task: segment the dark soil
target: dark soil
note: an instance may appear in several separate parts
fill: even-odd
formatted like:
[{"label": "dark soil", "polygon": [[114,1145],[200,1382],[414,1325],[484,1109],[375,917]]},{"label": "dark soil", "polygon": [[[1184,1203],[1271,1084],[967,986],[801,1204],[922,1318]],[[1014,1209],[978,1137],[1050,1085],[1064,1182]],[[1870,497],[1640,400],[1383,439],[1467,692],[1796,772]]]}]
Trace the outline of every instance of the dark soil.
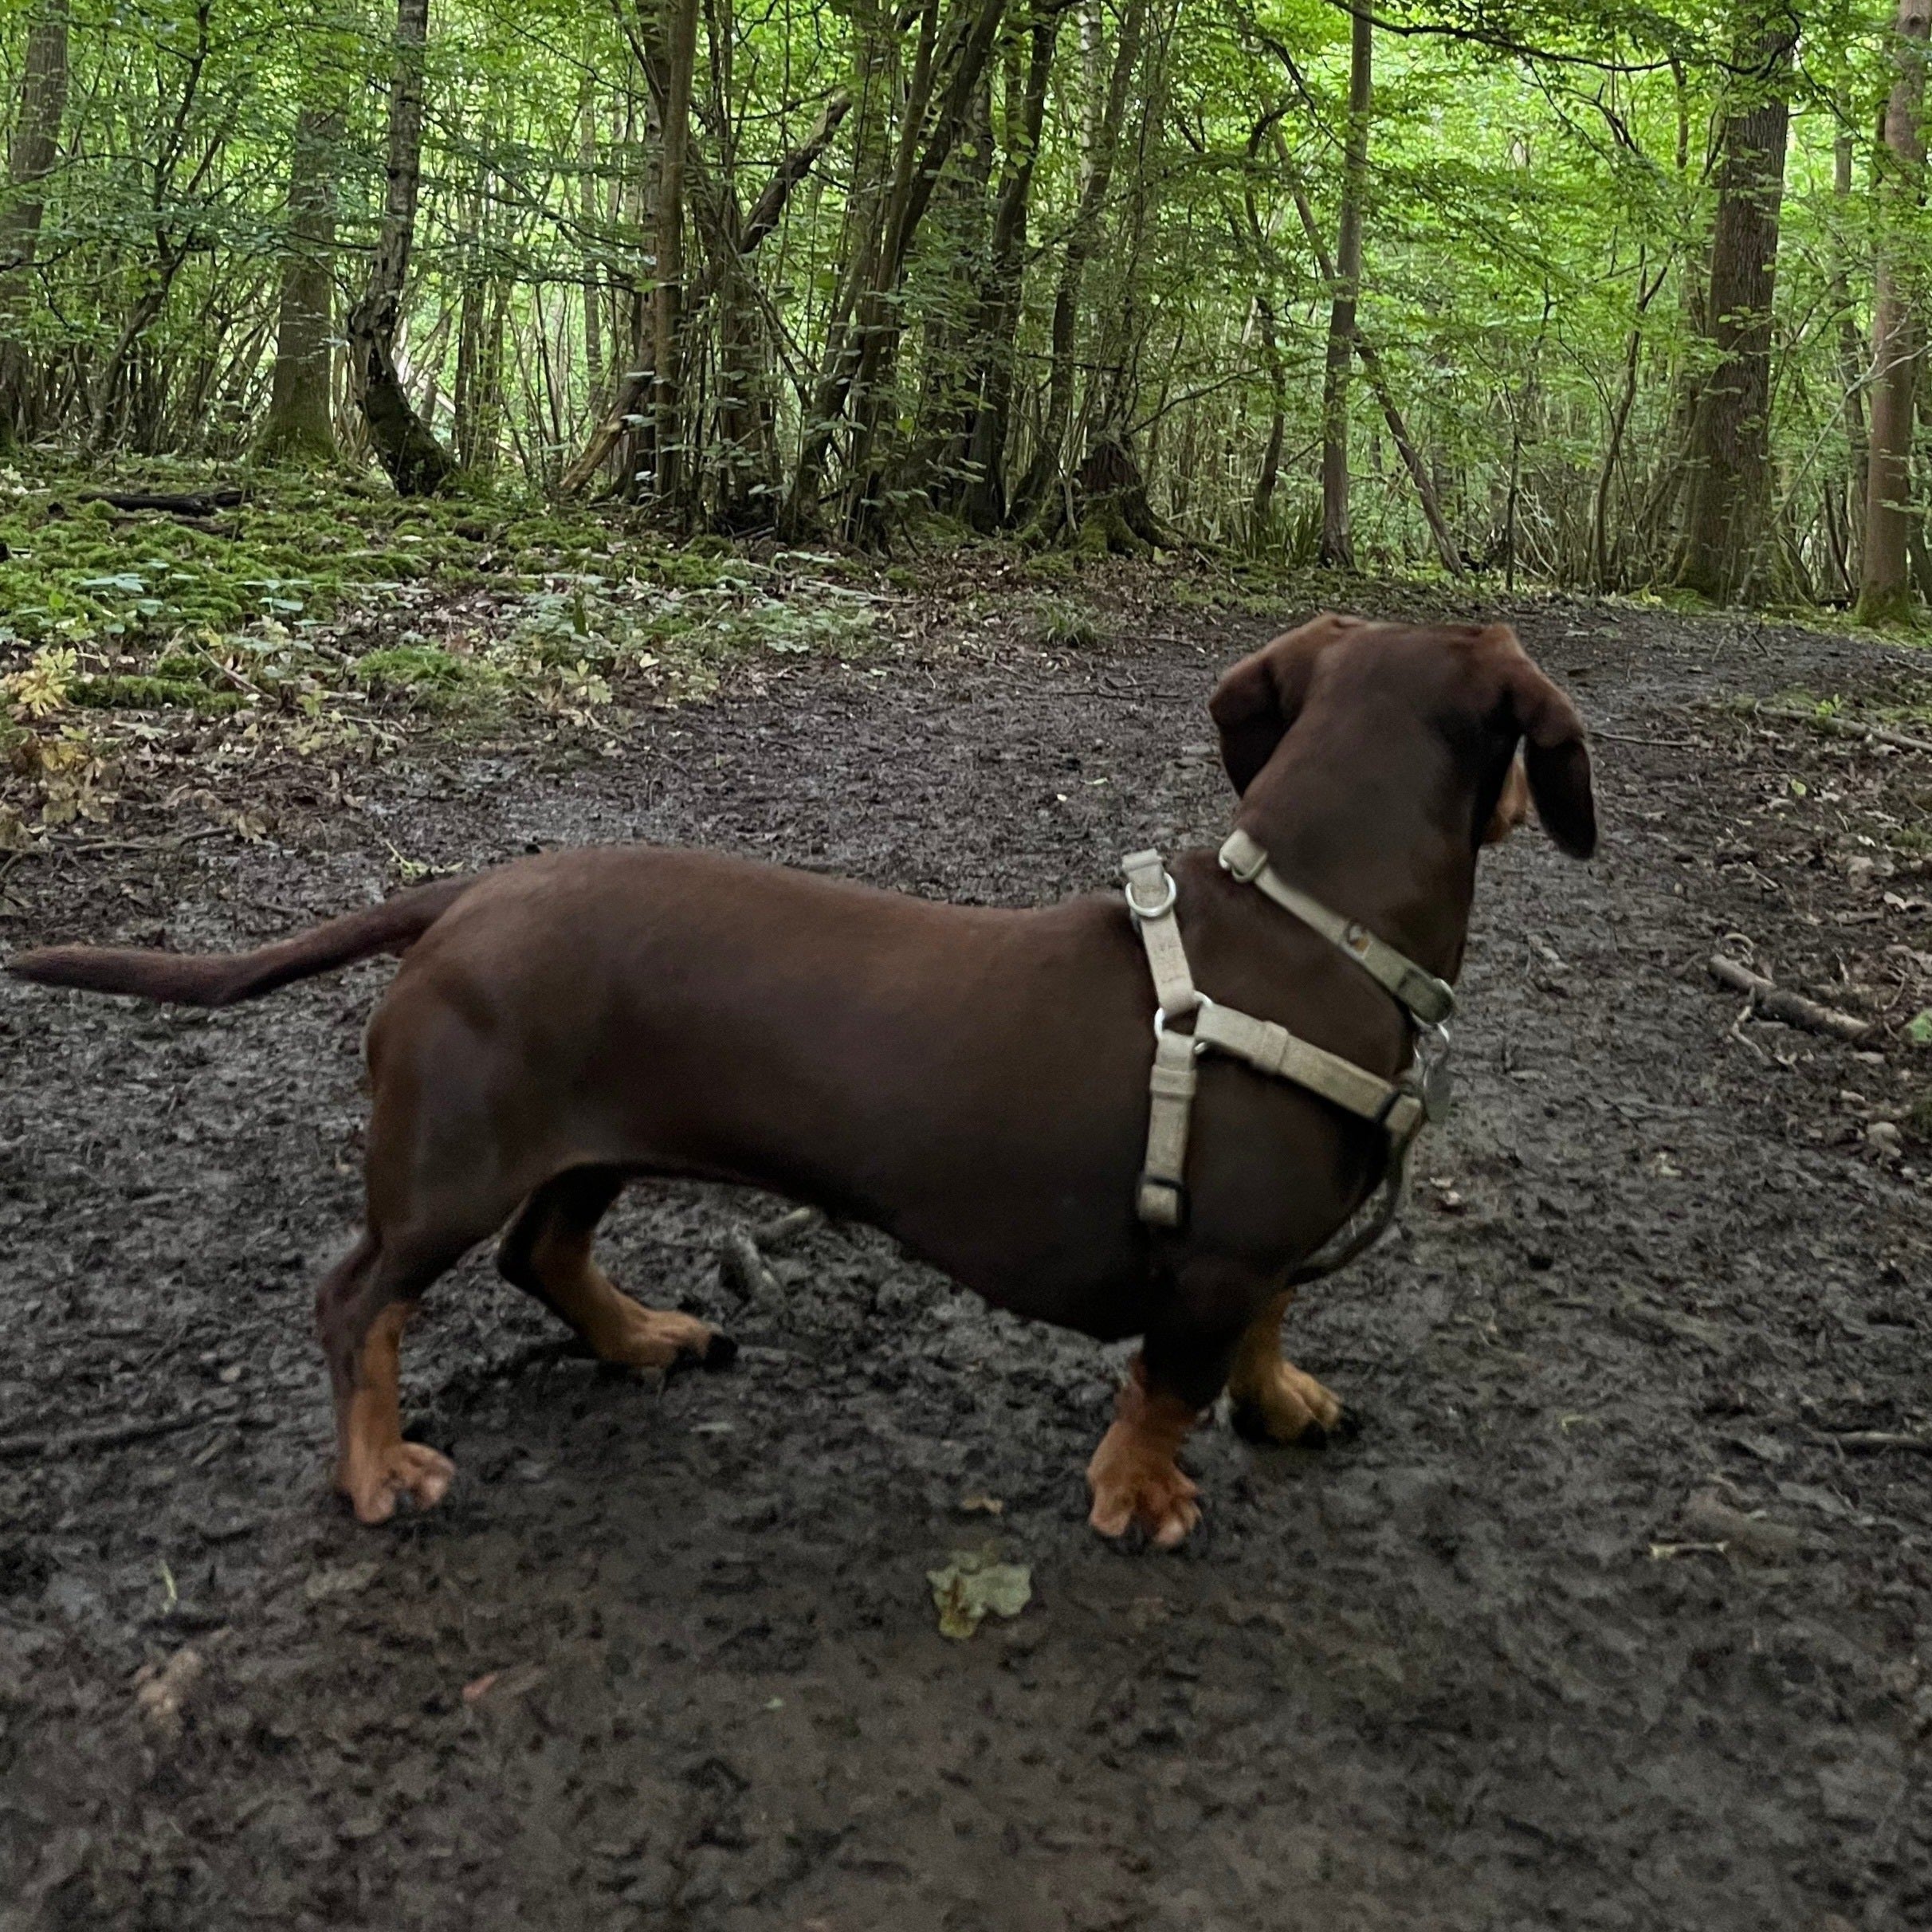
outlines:
[{"label": "dark soil", "polygon": [[[1924,809],[1932,762],[1700,709],[1713,689],[1898,696],[1918,680],[1910,653],[1603,607],[1541,605],[1522,613],[1524,636],[1596,722],[1604,851],[1581,868],[1529,831],[1486,862],[1459,1035],[1460,1111],[1425,1152],[1403,1233],[1294,1311],[1291,1352],[1365,1413],[1360,1439],[1321,1454],[1255,1451],[1217,1426],[1194,1443],[1208,1522],[1181,1555],[1121,1554],[1086,1530],[1081,1471],[1107,1416],[1121,1353],[990,1314],[859,1228],[823,1229],[780,1259],[781,1298],[739,1306],[720,1285],[720,1235],[770,1204],[701,1188],[635,1192],[609,1225],[611,1271],[650,1299],[720,1316],[745,1345],[734,1372],[650,1388],[584,1363],[480,1259],[438,1290],[407,1361],[416,1424],[460,1465],[450,1502],[379,1532],[356,1528],[325,1486],[328,1408],[308,1332],[311,1287],[355,1216],[359,1030],[386,968],[214,1017],[0,988],[0,1926],[500,1927],[1302,1929],[1894,1928],[1932,1923],[1932,1457],[1871,1436],[1932,1437],[1932,1162],[1908,1129],[1932,1063],[1901,1031],[1923,988],[1926,883],[1887,835]],[[1229,811],[1201,706],[1213,671],[1273,626],[1142,609],[1101,649],[795,673],[706,707],[642,717],[614,755],[426,751],[351,779],[340,805],[279,798],[275,837],[36,854],[0,880],[6,948],[61,936],[245,944],[368,897],[410,861],[467,866],[544,844],[641,838],[723,846],[927,893],[1016,903],[1107,884],[1125,848],[1219,841]],[[1702,964],[1721,943],[1797,988],[1882,1019],[1870,1053],[1742,1016]],[[1033,1570],[1032,1605],[958,1644],[938,1635],[925,1573],[988,1542]],[[168,836],[138,816],[111,837]]]}]

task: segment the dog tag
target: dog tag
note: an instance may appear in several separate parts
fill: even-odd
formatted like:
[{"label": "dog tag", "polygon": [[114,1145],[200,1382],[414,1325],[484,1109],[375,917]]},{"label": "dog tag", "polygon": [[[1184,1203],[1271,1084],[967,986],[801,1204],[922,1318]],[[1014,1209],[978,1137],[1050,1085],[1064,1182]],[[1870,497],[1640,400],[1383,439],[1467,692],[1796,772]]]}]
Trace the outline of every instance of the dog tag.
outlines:
[{"label": "dog tag", "polygon": [[1453,1078],[1448,1061],[1445,1058],[1433,1063],[1424,1071],[1422,1096],[1425,1116],[1432,1124],[1439,1124],[1448,1117],[1453,1097]]}]

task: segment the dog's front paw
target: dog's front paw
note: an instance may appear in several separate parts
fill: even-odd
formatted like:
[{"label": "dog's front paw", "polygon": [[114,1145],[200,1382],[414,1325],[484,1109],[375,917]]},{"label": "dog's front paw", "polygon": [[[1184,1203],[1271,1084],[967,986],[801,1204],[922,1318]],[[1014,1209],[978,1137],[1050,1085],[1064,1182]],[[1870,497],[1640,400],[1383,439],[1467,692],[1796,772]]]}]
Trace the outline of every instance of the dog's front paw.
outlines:
[{"label": "dog's front paw", "polygon": [[1087,1478],[1093,1500],[1089,1522],[1100,1534],[1117,1540],[1138,1523],[1157,1549],[1172,1549],[1183,1541],[1200,1521],[1199,1489],[1176,1463],[1172,1454],[1153,1446],[1131,1427],[1117,1420],[1104,1436],[1088,1467]]},{"label": "dog's front paw", "polygon": [[1231,1385],[1231,1420],[1235,1431],[1248,1440],[1314,1448],[1353,1436],[1357,1424],[1340,1399],[1317,1380],[1286,1361],[1276,1361],[1251,1382]]},{"label": "dog's front paw", "polygon": [[418,1508],[433,1507],[444,1498],[454,1479],[456,1467],[448,1458],[423,1444],[399,1440],[385,1447],[351,1455],[340,1465],[337,1485],[349,1500],[359,1522],[377,1526],[391,1519],[403,1495],[410,1496]]}]

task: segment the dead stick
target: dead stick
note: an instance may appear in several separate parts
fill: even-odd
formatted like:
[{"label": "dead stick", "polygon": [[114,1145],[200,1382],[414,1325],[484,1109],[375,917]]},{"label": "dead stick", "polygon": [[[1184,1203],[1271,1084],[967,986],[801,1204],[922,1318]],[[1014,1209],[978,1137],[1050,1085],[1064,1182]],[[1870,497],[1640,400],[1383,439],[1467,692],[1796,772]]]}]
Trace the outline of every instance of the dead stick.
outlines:
[{"label": "dead stick", "polygon": [[1777,988],[1774,983],[1719,954],[1707,960],[1708,971],[1721,983],[1750,995],[1761,1015],[1854,1043],[1867,1039],[1872,1030],[1871,1023]]},{"label": "dead stick", "polygon": [[814,1207],[804,1206],[790,1210],[783,1215],[750,1230],[750,1237],[761,1251],[768,1252],[790,1244],[805,1233],[823,1223],[825,1217],[822,1211]]},{"label": "dead stick", "polygon": [[1890,728],[1820,712],[1753,703],[1744,708],[1745,716],[1807,724],[1826,735],[1850,737],[1922,753],[1932,754],[1932,740]]},{"label": "dead stick", "polygon": [[741,1298],[755,1302],[777,1295],[778,1284],[750,1234],[742,1228],[734,1228],[724,1237],[720,1247],[720,1271],[724,1284]]},{"label": "dead stick", "polygon": [[1875,1452],[1893,1450],[1932,1455],[1932,1437],[1879,1431],[1822,1431],[1823,1436],[1845,1450]]},{"label": "dead stick", "polygon": [[153,1439],[208,1422],[232,1420],[236,1412],[231,1408],[198,1404],[167,1417],[60,1433],[49,1431],[16,1435],[0,1439],[0,1462],[30,1457],[54,1457],[77,1450],[118,1447]]}]

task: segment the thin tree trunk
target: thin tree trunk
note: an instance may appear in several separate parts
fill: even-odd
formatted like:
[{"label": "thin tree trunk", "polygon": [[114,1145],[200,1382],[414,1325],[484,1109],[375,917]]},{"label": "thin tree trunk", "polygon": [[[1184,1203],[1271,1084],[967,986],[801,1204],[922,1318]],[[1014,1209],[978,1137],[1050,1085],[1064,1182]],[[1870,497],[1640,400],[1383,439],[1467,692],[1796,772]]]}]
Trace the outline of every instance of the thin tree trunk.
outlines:
[{"label": "thin tree trunk", "polygon": [[697,0],[672,0],[667,25],[666,90],[656,227],[656,284],[654,308],[654,414],[656,426],[654,493],[662,506],[677,507],[682,492],[683,434],[678,363],[683,277],[684,187],[689,148],[691,99],[696,49]]},{"label": "thin tree trunk", "polygon": [[978,0],[977,10],[964,17],[959,35],[948,37],[945,65],[951,66],[950,84],[929,116],[907,116],[906,127],[921,138],[917,161],[907,175],[895,167],[893,183],[874,231],[874,245],[859,257],[866,265],[850,336],[829,351],[783,514],[783,527],[800,534],[815,520],[820,482],[839,420],[854,397],[862,404],[881,383],[900,334],[893,307],[915,238],[943,171],[963,128],[1004,14],[1006,0]]},{"label": "thin tree trunk", "polygon": [[595,77],[587,74],[582,84],[579,100],[580,218],[585,229],[583,327],[586,363],[586,391],[593,419],[599,408],[605,379],[605,355],[603,337],[602,279],[599,257],[591,239],[600,222],[595,183],[598,159]]},{"label": "thin tree trunk", "polygon": [[1366,8],[1352,15],[1351,57],[1343,181],[1324,379],[1321,457],[1322,520],[1318,557],[1324,565],[1345,569],[1354,566],[1349,499],[1349,390],[1362,269],[1362,232],[1369,127],[1372,102],[1372,24]]},{"label": "thin tree trunk", "polygon": [[1041,143],[1047,90],[1061,25],[1069,0],[1041,0],[1032,18],[1028,64],[1016,104],[1010,90],[1007,102],[1007,151],[991,245],[988,285],[981,299],[979,326],[981,363],[965,460],[970,479],[963,507],[967,523],[988,534],[1003,524],[1007,512],[1003,469],[1010,436],[1019,325],[1023,295],[1029,200]]},{"label": "thin tree trunk", "polygon": [[1851,250],[1848,231],[1854,179],[1854,145],[1850,133],[1841,132],[1835,141],[1833,202],[1835,224],[1832,296],[1837,310],[1836,333],[1840,379],[1844,392],[1843,414],[1848,469],[1843,507],[1845,527],[1845,559],[1847,588],[1855,587],[1862,548],[1864,505],[1869,486],[1869,450],[1864,405],[1864,345],[1855,315],[1848,265]]},{"label": "thin tree trunk", "polygon": [[1082,21],[1090,37],[1085,48],[1090,80],[1085,178],[1063,256],[1052,316],[1046,402],[1039,442],[1016,497],[1016,512],[1022,518],[1039,514],[1050,492],[1062,484],[1065,446],[1072,418],[1076,331],[1086,267],[1099,241],[1101,216],[1109,189],[1130,85],[1138,61],[1146,0],[1129,0],[1103,102],[1096,86],[1101,49],[1092,14]]},{"label": "thin tree trunk", "polygon": [[[1441,562],[1451,576],[1460,579],[1467,575],[1466,567],[1443,516],[1435,482],[1410,433],[1376,350],[1361,329],[1358,320],[1350,319],[1348,337],[1414,486]],[[1325,285],[1337,286],[1339,267],[1329,258],[1305,191],[1298,184],[1291,190],[1306,238]],[[1345,529],[1346,525],[1346,423],[1343,425],[1343,503]]]},{"label": "thin tree trunk", "polygon": [[[727,273],[740,273],[767,238],[776,229],[793,190],[809,173],[831,143],[852,106],[852,96],[842,90],[829,100],[809,138],[783,158],[745,222],[736,264],[709,272],[694,289],[691,307],[693,312],[715,293]],[[609,411],[558,484],[560,493],[569,497],[582,491],[600,468],[644,399],[648,371],[629,375],[620,387]]]},{"label": "thin tree trunk", "polygon": [[288,243],[283,267],[269,414],[257,448],[264,457],[327,459],[335,454],[330,378],[336,212],[332,174],[335,150],[342,136],[344,117],[337,108],[305,104],[298,112],[292,152],[288,205]]},{"label": "thin tree trunk", "polygon": [[8,151],[8,199],[0,211],[0,448],[37,426],[30,398],[31,366],[24,347],[14,338],[15,321],[25,302],[44,210],[41,187],[57,158],[69,87],[69,0],[45,0],[44,9],[29,31],[17,120]]},{"label": "thin tree trunk", "polygon": [[367,292],[350,313],[346,328],[356,385],[371,445],[400,494],[430,494],[446,485],[456,474],[456,465],[413,409],[401,383],[394,355],[412,245],[419,187],[428,0],[398,0],[397,26],[389,96],[387,183],[383,223]]},{"label": "thin tree trunk", "polygon": [[1676,583],[1718,603],[1733,601],[1761,579],[1769,467],[1770,358],[1777,248],[1788,135],[1795,27],[1789,14],[1774,1],[1759,9],[1760,24],[1737,62],[1749,97],[1735,103],[1722,122],[1716,226],[1711,252],[1708,314],[1718,362],[1700,391],[1691,434],[1688,499]]},{"label": "thin tree trunk", "polygon": [[1906,223],[1919,202],[1926,155],[1922,127],[1928,29],[1932,25],[1932,0],[1899,0],[1894,44],[1895,76],[1885,118],[1875,311],[1868,491],[1857,615],[1865,623],[1895,620],[1906,615],[1911,603],[1907,550],[1911,524],[1910,469],[1918,344]]}]

